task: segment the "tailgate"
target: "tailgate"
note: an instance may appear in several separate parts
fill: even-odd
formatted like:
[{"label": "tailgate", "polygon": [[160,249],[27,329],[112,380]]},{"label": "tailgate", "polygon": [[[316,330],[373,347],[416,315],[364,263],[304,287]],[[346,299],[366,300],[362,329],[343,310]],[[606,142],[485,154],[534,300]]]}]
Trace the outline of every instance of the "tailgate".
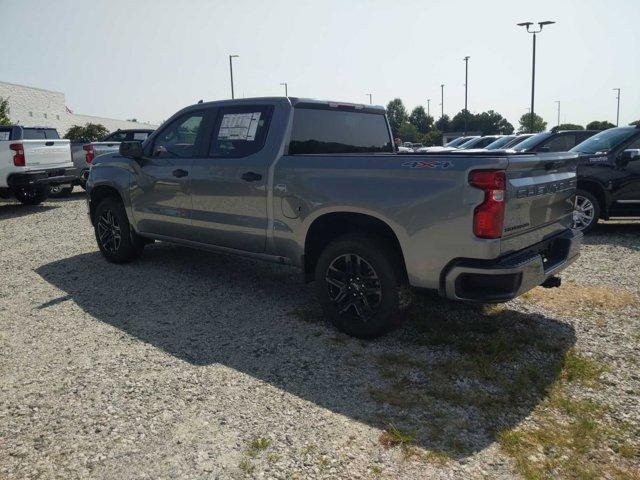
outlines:
[{"label": "tailgate", "polygon": [[120,142],[93,142],[92,144],[94,151],[94,157],[107,153],[118,153],[119,149]]},{"label": "tailgate", "polygon": [[506,253],[522,249],[546,239],[571,227],[576,181],[577,155],[572,153],[545,153],[541,154],[517,154],[508,156],[509,164],[506,172],[507,186],[504,224],[501,246],[501,252]]},{"label": "tailgate", "polygon": [[50,140],[48,139],[40,140],[22,140],[25,156],[25,164],[26,170],[36,170],[54,168],[67,168],[72,166],[71,152],[70,147],[70,141],[65,139]]}]

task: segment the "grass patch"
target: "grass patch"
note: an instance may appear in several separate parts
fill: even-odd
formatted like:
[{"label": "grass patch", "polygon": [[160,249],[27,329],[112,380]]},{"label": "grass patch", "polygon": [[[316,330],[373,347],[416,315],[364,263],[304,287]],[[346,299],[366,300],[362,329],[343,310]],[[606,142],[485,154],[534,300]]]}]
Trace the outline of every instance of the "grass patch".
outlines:
[{"label": "grass patch", "polygon": [[521,298],[527,301],[567,315],[574,313],[578,310],[599,312],[606,311],[619,310],[637,303],[638,297],[630,291],[620,288],[599,285],[595,286],[580,285],[570,282],[566,282],[559,288],[546,289],[538,287],[525,293]]},{"label": "grass patch", "polygon": [[252,439],[246,452],[248,456],[253,458],[257,457],[259,453],[267,449],[271,442],[268,438],[257,437]]},{"label": "grass patch", "polygon": [[415,436],[411,433],[402,430],[391,424],[380,434],[379,443],[386,449],[398,446],[404,449],[409,447],[415,441]]},{"label": "grass patch", "polygon": [[564,367],[562,371],[562,378],[567,381],[572,382],[579,382],[589,386],[593,386],[597,384],[602,374],[609,370],[607,367],[582,355],[574,349],[572,349],[566,352],[564,360]]},{"label": "grass patch", "polygon": [[239,464],[239,468],[244,474],[248,475],[252,475],[255,471],[255,465],[254,465],[247,459],[243,459]]}]

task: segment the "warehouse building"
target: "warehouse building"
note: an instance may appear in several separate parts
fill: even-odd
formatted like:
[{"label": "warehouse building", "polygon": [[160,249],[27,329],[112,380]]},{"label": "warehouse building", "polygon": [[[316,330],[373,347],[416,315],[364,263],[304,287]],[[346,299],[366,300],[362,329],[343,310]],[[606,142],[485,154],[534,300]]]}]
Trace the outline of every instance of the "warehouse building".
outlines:
[{"label": "warehouse building", "polygon": [[141,128],[154,128],[158,126],[145,123],[77,114],[67,107],[64,93],[27,86],[3,82],[0,82],[0,98],[8,99],[9,109],[9,117],[13,124],[28,126],[43,126],[56,128],[62,137],[74,125],[83,126],[87,123],[95,123],[104,125],[110,132],[118,129]]}]

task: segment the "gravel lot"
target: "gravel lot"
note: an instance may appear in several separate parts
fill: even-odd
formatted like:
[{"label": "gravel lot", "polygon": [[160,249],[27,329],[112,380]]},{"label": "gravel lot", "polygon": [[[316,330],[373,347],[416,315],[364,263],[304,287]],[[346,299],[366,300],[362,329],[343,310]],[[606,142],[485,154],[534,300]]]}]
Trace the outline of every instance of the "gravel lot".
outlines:
[{"label": "gravel lot", "polygon": [[[639,337],[640,222],[609,222],[586,238],[582,258],[564,274],[562,289],[538,290],[501,308],[488,309],[417,299],[403,328],[377,341],[363,342],[337,333],[319,320],[311,287],[300,282],[297,270],[158,243],[147,248],[141,260],[125,266],[108,265],[99,255],[87,217],[83,193],[30,208],[0,200],[0,341],[0,479],[49,478],[474,478],[563,477],[640,478]],[[558,434],[549,439],[541,434],[556,428]],[[575,446],[581,438],[589,438],[589,445]],[[576,431],[565,443],[561,436]]]}]

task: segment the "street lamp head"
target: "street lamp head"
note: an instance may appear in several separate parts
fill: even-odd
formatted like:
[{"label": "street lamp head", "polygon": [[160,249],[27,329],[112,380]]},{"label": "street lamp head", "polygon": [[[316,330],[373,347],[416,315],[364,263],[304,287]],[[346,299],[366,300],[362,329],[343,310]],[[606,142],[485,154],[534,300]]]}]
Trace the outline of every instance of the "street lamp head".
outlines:
[{"label": "street lamp head", "polygon": [[518,23],[517,26],[523,26],[528,28],[529,26],[533,25],[533,22],[520,22],[522,23]]},{"label": "street lamp head", "polygon": [[240,56],[238,55],[229,55],[230,58],[237,58]]},{"label": "street lamp head", "polygon": [[539,22],[538,24],[541,28],[546,25],[554,24],[557,22],[553,21],[542,21],[544,22]]},{"label": "street lamp head", "polygon": [[471,57],[469,56],[465,56],[463,60],[465,60],[465,61],[469,59]]}]

